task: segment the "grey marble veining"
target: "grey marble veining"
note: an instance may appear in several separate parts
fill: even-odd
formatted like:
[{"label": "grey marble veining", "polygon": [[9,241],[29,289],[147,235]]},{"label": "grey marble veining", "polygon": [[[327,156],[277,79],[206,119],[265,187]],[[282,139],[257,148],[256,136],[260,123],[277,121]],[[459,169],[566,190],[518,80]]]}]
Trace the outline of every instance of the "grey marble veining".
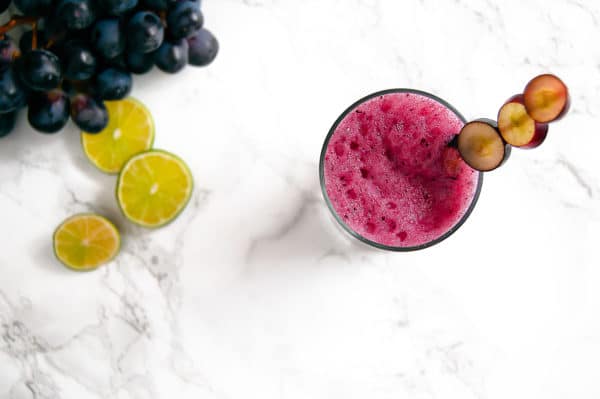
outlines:
[{"label": "grey marble veining", "polygon": [[[113,199],[115,179],[97,172],[85,159],[73,125],[54,137],[39,135],[27,126],[25,115],[21,115],[16,133],[0,141],[0,399],[259,398],[263,399],[402,398],[498,399],[507,397],[595,399],[600,396],[596,363],[600,355],[600,256],[597,243],[600,232],[600,194],[598,117],[600,106],[600,48],[592,43],[600,32],[600,3],[590,0],[452,0],[309,0],[203,0],[207,25],[221,41],[221,55],[209,69],[188,69],[172,77],[156,72],[136,78],[133,95],[146,103],[154,115],[157,131],[156,147],[176,152],[190,164],[197,187],[189,207],[173,225],[151,232],[126,223]],[[468,118],[493,117],[504,100],[521,89],[530,77],[548,71],[563,77],[572,91],[572,110],[565,119],[551,126],[548,140],[538,150],[515,151],[509,163],[486,177],[481,199],[469,221],[450,239],[423,252],[392,254],[375,251],[349,239],[336,227],[321,197],[317,169],[322,142],[333,121],[350,103],[371,92],[396,86],[427,90],[449,101]],[[93,273],[77,274],[62,268],[52,256],[52,230],[69,214],[96,211],[113,219],[123,234],[123,249],[115,261]]]}]

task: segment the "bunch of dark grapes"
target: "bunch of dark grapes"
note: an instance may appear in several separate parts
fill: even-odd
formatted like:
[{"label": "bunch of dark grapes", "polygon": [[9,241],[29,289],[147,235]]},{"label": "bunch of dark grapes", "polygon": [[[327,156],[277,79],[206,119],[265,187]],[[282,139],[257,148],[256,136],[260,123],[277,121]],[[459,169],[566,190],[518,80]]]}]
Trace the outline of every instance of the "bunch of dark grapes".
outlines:
[{"label": "bunch of dark grapes", "polygon": [[[91,133],[101,132],[108,124],[108,116],[104,101],[123,99],[130,93],[133,82],[132,74],[145,74],[155,66],[167,73],[176,73],[187,65],[206,66],[215,59],[219,46],[213,34],[205,28],[199,0],[0,0],[0,14],[13,5],[16,11],[8,23],[0,27],[0,138],[13,131],[17,113],[26,106],[28,119],[32,127],[43,133],[54,133],[62,129],[70,118],[81,130]],[[20,25],[31,27],[16,41],[8,32]]]}]

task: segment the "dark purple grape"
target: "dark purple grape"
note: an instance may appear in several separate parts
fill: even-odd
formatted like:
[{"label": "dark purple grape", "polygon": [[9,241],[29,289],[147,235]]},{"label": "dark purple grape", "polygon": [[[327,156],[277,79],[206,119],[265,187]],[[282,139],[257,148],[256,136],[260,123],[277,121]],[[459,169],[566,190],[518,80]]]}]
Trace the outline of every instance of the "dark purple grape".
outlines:
[{"label": "dark purple grape", "polygon": [[47,45],[50,41],[54,45],[59,44],[63,41],[67,39],[67,36],[72,36],[75,32],[71,31],[71,32],[68,31],[66,26],[61,19],[53,16],[49,16],[44,18],[41,23],[43,27],[44,33],[42,42]]},{"label": "dark purple grape", "polygon": [[95,73],[97,64],[96,57],[86,42],[81,40],[73,40],[68,42],[62,47],[61,56],[63,63],[64,78],[72,80],[86,80],[91,78]]},{"label": "dark purple grape", "polygon": [[125,38],[118,18],[108,18],[97,21],[92,30],[91,37],[91,43],[96,52],[106,59],[110,59],[122,54],[125,49]]},{"label": "dark purple grape", "polygon": [[154,64],[154,53],[145,53],[127,52],[126,57],[127,69],[131,72],[135,74],[143,74],[149,72],[153,68]]},{"label": "dark purple grape", "polygon": [[94,21],[96,17],[94,6],[91,0],[58,0],[56,7],[56,15],[68,29],[76,30],[83,29],[91,25]]},{"label": "dark purple grape", "polygon": [[101,70],[102,69],[111,68],[115,68],[123,70],[128,70],[125,53],[122,54],[114,58],[106,60],[105,58],[103,61]]},{"label": "dark purple grape", "polygon": [[24,32],[21,36],[19,40],[19,48],[21,52],[26,52],[32,50],[33,35],[33,31],[29,30]]},{"label": "dark purple grape", "polygon": [[14,128],[16,123],[17,111],[11,111],[13,112],[4,113],[0,114],[0,138],[6,136],[12,132]]},{"label": "dark purple grape", "polygon": [[6,11],[10,5],[11,4],[11,0],[0,0],[0,13],[2,13]]},{"label": "dark purple grape", "polygon": [[198,4],[191,1],[183,1],[176,4],[170,9],[167,15],[167,29],[170,37],[177,39],[184,38],[191,36],[193,33],[202,28],[204,21],[203,15]]},{"label": "dark purple grape", "polygon": [[8,67],[0,68],[0,114],[11,112],[19,109],[25,105],[26,97],[26,93],[19,80],[12,68]]},{"label": "dark purple grape", "polygon": [[188,61],[190,65],[199,66],[205,66],[211,63],[217,56],[219,49],[219,43],[213,34],[209,31],[205,29],[201,29],[192,36],[187,39],[189,46],[189,57]]},{"label": "dark purple grape", "polygon": [[[28,52],[28,51],[32,50],[33,36],[33,31],[29,30],[24,32],[21,36],[19,40],[19,48],[22,53]],[[38,47],[42,47],[46,41],[45,37],[46,31],[39,29],[37,31],[37,41]]]},{"label": "dark purple grape", "polygon": [[175,4],[178,0],[142,0],[143,4],[147,7],[154,10],[163,11],[167,10],[170,6]]},{"label": "dark purple grape", "polygon": [[96,77],[95,93],[103,100],[119,100],[125,98],[130,92],[132,87],[133,81],[131,74],[129,72],[115,68],[108,68],[99,73]]},{"label": "dark purple grape", "polygon": [[28,121],[33,128],[40,132],[49,134],[58,132],[65,126],[69,119],[69,99],[65,92],[59,89],[55,89],[48,92],[36,92],[31,94],[28,101]]},{"label": "dark purple grape", "polygon": [[14,41],[9,37],[5,35],[5,38],[0,40],[0,67],[4,67],[11,64],[16,57],[20,52]]},{"label": "dark purple grape", "polygon": [[105,105],[102,100],[98,100],[88,94],[80,93],[70,98],[70,111],[71,117],[75,124],[82,130],[88,133],[99,133],[108,125],[108,113]]},{"label": "dark purple grape", "polygon": [[52,3],[52,0],[14,0],[13,2],[16,7],[20,10],[22,14],[29,16],[36,16],[47,15],[50,11]]},{"label": "dark purple grape", "polygon": [[177,73],[187,65],[188,61],[188,43],[184,38],[176,41],[165,41],[154,54],[155,58],[155,65],[164,72],[173,73]]},{"label": "dark purple grape", "polygon": [[23,83],[32,90],[47,91],[58,87],[62,76],[62,71],[59,58],[53,53],[46,50],[36,49],[23,54],[18,60],[16,65]]},{"label": "dark purple grape", "polygon": [[98,2],[103,11],[110,15],[118,16],[122,15],[136,7],[138,3],[138,0],[98,0]]},{"label": "dark purple grape", "polygon": [[127,27],[127,42],[129,50],[137,52],[146,53],[156,50],[162,44],[164,36],[164,28],[162,22],[158,16],[154,13],[146,11],[140,11],[133,15],[129,21]]}]

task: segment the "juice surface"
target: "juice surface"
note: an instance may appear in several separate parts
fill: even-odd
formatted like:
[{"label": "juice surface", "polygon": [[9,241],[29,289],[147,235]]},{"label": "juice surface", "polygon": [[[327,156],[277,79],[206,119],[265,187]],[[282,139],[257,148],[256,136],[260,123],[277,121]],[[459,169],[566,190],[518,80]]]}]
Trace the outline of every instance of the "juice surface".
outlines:
[{"label": "juice surface", "polygon": [[339,218],[352,230],[371,241],[382,245],[394,247],[412,247],[426,244],[441,237],[456,225],[466,213],[476,194],[479,174],[463,162],[456,149],[447,146],[464,124],[458,115],[441,103],[424,95],[413,93],[389,93],[369,99],[352,109],[337,126],[327,145],[324,162],[324,179],[327,196]]}]

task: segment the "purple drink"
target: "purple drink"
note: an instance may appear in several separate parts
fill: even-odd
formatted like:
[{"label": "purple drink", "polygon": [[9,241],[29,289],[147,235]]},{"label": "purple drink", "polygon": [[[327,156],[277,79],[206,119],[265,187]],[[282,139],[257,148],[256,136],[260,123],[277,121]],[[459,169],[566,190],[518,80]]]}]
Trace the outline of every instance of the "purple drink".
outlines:
[{"label": "purple drink", "polygon": [[349,108],[332,127],[323,149],[320,168],[322,186],[327,203],[342,226],[354,236],[376,247],[393,250],[411,250],[424,248],[440,241],[455,231],[469,215],[478,197],[482,180],[481,174],[464,163],[456,149],[448,145],[466,122],[464,118],[444,101],[427,93],[412,90],[400,89],[376,93],[361,100]]}]

